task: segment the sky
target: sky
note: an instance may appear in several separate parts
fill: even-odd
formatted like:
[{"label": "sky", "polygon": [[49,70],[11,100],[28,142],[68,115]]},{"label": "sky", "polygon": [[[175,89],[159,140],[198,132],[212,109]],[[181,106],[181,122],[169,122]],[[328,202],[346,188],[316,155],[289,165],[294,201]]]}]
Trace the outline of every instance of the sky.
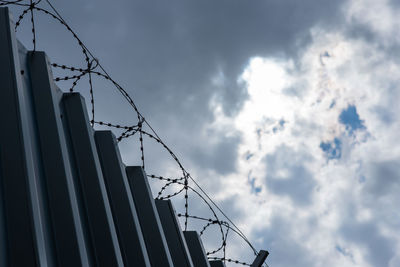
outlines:
[{"label": "sky", "polygon": [[[302,0],[219,0],[187,1],[177,0],[83,1],[51,1],[113,78],[131,94],[142,113],[179,158],[188,171],[238,225],[257,249],[267,249],[270,253],[267,262],[269,266],[326,266],[399,267],[400,262],[400,146],[398,141],[400,129],[400,61],[400,27],[399,22],[400,0]],[[37,16],[37,44],[39,50],[45,50],[53,62],[76,65],[82,62],[78,48],[61,26],[44,17]],[[105,82],[97,82],[95,91],[97,118],[130,124],[133,114],[118,95],[113,95]],[[149,170],[175,175],[176,167],[166,154],[149,141],[146,157]],[[138,164],[138,147],[132,140],[119,143],[125,164]],[[228,251],[233,258],[251,261],[240,239],[231,239]],[[16,35],[29,49],[32,45],[28,19]],[[214,239],[211,235],[205,242],[206,248],[212,248]],[[195,213],[201,204],[193,202],[190,210]],[[174,200],[178,210],[183,201],[181,196]]]}]

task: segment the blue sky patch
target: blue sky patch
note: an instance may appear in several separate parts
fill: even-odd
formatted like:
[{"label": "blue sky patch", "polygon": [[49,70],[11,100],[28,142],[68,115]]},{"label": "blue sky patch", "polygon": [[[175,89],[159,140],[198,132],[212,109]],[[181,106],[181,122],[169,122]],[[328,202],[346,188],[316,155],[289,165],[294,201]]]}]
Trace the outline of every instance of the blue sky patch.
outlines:
[{"label": "blue sky patch", "polygon": [[332,100],[331,105],[330,103],[329,109],[331,109],[336,105],[336,101],[334,100]]},{"label": "blue sky patch", "polygon": [[277,126],[273,127],[273,129],[272,130],[274,134],[284,129],[284,126],[286,122],[284,119],[280,119]]},{"label": "blue sky patch", "polygon": [[254,155],[255,154],[251,153],[248,151],[245,156],[246,160],[250,160]]},{"label": "blue sky patch", "polygon": [[336,137],[333,141],[329,142],[322,142],[320,143],[320,147],[325,153],[328,159],[338,159],[341,157],[341,153],[342,149],[341,144],[342,144],[340,139]]},{"label": "blue sky patch", "polygon": [[[262,191],[262,190],[261,186],[256,186],[255,184],[256,178],[253,177],[253,178],[248,177],[248,183],[250,184],[251,188],[251,193],[256,195]],[[250,173],[249,174],[250,176]]]},{"label": "blue sky patch", "polygon": [[353,258],[352,252],[351,254],[349,251],[342,247],[338,245],[336,245],[335,248],[338,252],[347,257],[350,257],[352,260]]},{"label": "blue sky patch", "polygon": [[360,119],[359,115],[355,106],[353,105],[349,105],[346,109],[342,110],[342,111],[339,116],[339,122],[345,125],[350,134],[351,134],[356,130],[361,129],[365,129],[364,121]]}]

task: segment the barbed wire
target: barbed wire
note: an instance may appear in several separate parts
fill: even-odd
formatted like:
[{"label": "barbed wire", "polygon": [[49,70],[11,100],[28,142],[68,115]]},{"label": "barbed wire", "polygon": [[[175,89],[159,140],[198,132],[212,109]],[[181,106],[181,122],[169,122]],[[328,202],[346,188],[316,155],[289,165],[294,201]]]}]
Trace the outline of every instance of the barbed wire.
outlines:
[{"label": "barbed wire", "polygon": [[[213,226],[217,226],[221,236],[221,242],[217,248],[206,252],[209,260],[221,260],[225,263],[227,262],[241,265],[250,266],[250,264],[245,262],[227,257],[227,242],[229,233],[232,232],[241,238],[248,246],[254,255],[258,255],[258,251],[254,247],[246,236],[233,222],[187,171],[183,166],[176,155],[162,140],[150,124],[140,112],[132,98],[122,86],[112,79],[100,62],[86,46],[78,36],[67,23],[49,0],[45,0],[49,7],[44,7],[41,0],[16,0],[12,1],[0,0],[0,6],[15,6],[23,9],[15,24],[16,32],[28,13],[30,14],[33,51],[37,48],[35,16],[36,12],[44,14],[62,25],[77,43],[81,50],[84,61],[84,66],[77,67],[51,62],[51,66],[56,69],[69,72],[69,74],[53,78],[55,82],[72,81],[68,91],[74,92],[80,82],[85,78],[87,78],[89,90],[91,114],[90,122],[93,127],[97,125],[113,129],[122,131],[117,138],[117,142],[133,137],[138,134],[140,149],[140,158],[143,170],[145,167],[145,158],[144,137],[154,141],[163,147],[169,154],[178,166],[183,175],[178,178],[169,178],[152,174],[147,176],[152,179],[156,179],[164,183],[157,195],[156,199],[170,199],[182,194],[184,195],[184,214],[178,212],[177,216],[184,219],[184,229],[188,230],[188,220],[196,220],[204,223],[199,233],[201,236]],[[136,114],[137,119],[137,123],[129,126],[99,120],[95,120],[95,104],[93,80],[93,75],[109,81],[128,103]],[[189,214],[189,193],[192,193],[201,199],[211,214],[210,218]],[[216,212],[218,211],[227,221],[221,220]],[[173,187],[175,187],[175,191],[171,193],[166,192]],[[212,256],[220,252],[223,257]],[[146,126],[150,131],[144,130]],[[193,187],[190,183],[194,183]]]}]

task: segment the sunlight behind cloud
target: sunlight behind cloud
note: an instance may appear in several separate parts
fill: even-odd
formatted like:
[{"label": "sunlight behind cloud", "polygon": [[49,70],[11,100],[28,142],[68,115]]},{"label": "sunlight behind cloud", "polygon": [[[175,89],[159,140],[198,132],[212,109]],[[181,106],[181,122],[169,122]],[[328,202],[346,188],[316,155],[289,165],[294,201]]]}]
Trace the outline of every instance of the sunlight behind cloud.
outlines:
[{"label": "sunlight behind cloud", "polygon": [[[230,131],[239,131],[241,138],[238,151],[237,172],[221,178],[225,194],[219,194],[220,200],[228,197],[241,200],[235,204],[248,216],[243,216],[239,223],[246,231],[251,231],[257,241],[271,247],[271,264],[278,253],[289,253],[294,257],[299,249],[309,254],[302,259],[307,263],[312,257],[314,266],[376,266],[390,260],[390,254],[378,257],[370,256],[377,242],[388,247],[391,241],[385,235],[394,231],[391,225],[392,217],[375,218],[380,204],[369,203],[372,194],[390,190],[384,186],[379,190],[370,184],[381,178],[381,173],[391,176],[387,169],[394,168],[390,163],[377,161],[372,154],[377,153],[389,161],[398,157],[396,146],[389,151],[385,141],[393,138],[393,131],[385,131],[381,126],[386,117],[378,118],[375,107],[389,102],[384,93],[398,80],[399,65],[385,59],[383,53],[372,44],[359,40],[350,39],[340,32],[326,32],[319,28],[312,29],[313,43],[308,47],[295,67],[291,60],[257,57],[252,59],[238,80],[246,83],[248,96],[241,109],[234,117],[225,116],[220,107],[214,109],[215,125],[229,125]],[[359,229],[367,229],[373,233],[371,238],[364,238]],[[389,194],[378,201],[390,205],[387,199],[393,200],[393,196]],[[293,247],[279,252],[288,241]],[[398,122],[394,122],[387,127],[397,128]],[[268,234],[262,238],[257,233],[262,232]],[[282,240],[282,233],[290,237]],[[214,107],[220,106],[215,102]]]},{"label": "sunlight behind cloud", "polygon": [[278,119],[288,114],[288,105],[291,103],[287,103],[289,99],[282,94],[282,90],[289,86],[291,83],[291,78],[287,73],[286,68],[292,68],[291,63],[281,62],[270,59],[255,58],[251,60],[249,65],[242,75],[242,79],[247,83],[248,87],[249,100],[246,103],[242,111],[241,115],[237,120],[239,124],[257,120],[265,116],[272,117]]}]

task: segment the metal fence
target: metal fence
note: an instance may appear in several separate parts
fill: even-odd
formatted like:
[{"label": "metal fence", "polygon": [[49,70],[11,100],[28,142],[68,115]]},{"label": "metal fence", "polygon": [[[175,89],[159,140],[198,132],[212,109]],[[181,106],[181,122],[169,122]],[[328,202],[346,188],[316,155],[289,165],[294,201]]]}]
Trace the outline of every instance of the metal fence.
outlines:
[{"label": "metal fence", "polygon": [[170,200],[154,200],[145,173],[141,167],[133,166],[125,167],[121,160],[116,139],[111,131],[94,131],[90,124],[84,100],[78,93],[64,93],[54,84],[49,62],[44,52],[28,52],[15,36],[14,27],[7,8],[0,8],[0,15],[0,230],[0,267],[11,266],[165,266],[223,266],[223,261],[208,261],[198,234],[192,231],[182,232]]}]

